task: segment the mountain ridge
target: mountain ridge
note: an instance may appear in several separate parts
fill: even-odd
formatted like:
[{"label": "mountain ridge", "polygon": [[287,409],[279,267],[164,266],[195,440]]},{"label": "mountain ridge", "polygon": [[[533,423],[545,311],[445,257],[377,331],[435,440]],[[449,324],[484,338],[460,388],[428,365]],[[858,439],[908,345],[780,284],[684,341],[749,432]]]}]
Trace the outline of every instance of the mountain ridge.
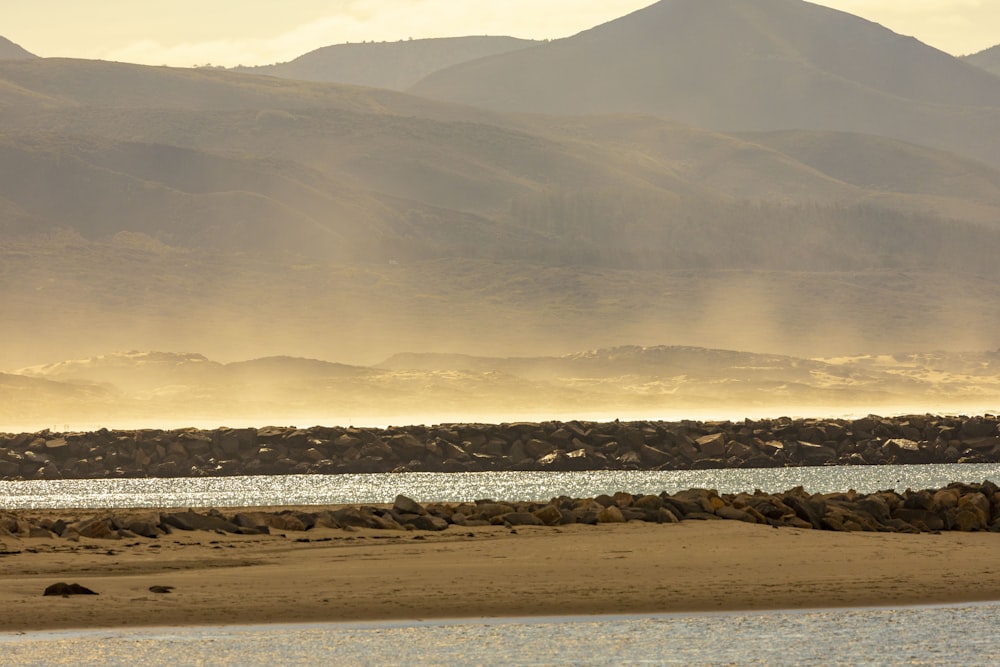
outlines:
[{"label": "mountain ridge", "polygon": [[[630,342],[746,349],[803,356],[997,346],[1000,293],[1000,167],[967,156],[969,142],[992,156],[991,108],[931,104],[983,73],[876,27],[861,23],[859,53],[919,53],[956,76],[915,103],[891,90],[870,93],[886,65],[859,84],[858,57],[833,54],[854,44],[820,35],[815,46],[786,36],[802,11],[825,20],[830,14],[784,0],[663,4],[710,18],[724,9],[755,30],[720,47],[771,74],[732,94],[761,97],[792,91],[787,106],[832,80],[822,104],[844,91],[870,95],[841,100],[854,113],[898,110],[896,126],[930,128],[921,142],[826,128],[736,132],[707,130],[650,112],[558,115],[500,112],[376,88],[296,81],[214,69],[178,69],[63,59],[0,62],[0,268],[6,317],[0,319],[0,361],[20,367],[47,359],[91,355],[103,349],[199,349],[214,359],[273,358],[244,366],[246,378],[282,364],[281,355],[368,363],[402,349],[510,357],[563,353]],[[408,388],[425,381],[444,405],[462,398],[453,377],[466,378],[471,393],[495,380],[458,370],[400,376]],[[699,61],[665,61],[647,42],[627,39],[637,22],[632,18],[615,41],[634,57],[636,78]],[[550,51],[555,42],[478,60],[476,66]],[[499,372],[496,379],[515,396],[534,380]],[[786,21],[768,22],[767,7],[795,8]],[[702,65],[724,63],[706,38]],[[826,58],[844,65],[835,73],[811,64]],[[412,394],[381,386],[400,405]],[[295,404],[294,382],[284,382],[283,399]],[[351,371],[335,384],[349,399]],[[219,396],[188,397],[191,410]],[[656,48],[687,49],[680,37]],[[912,84],[919,93],[937,79],[932,76]],[[663,22],[638,21],[642,30],[657,30]]]},{"label": "mountain ridge", "polygon": [[[797,0],[711,0],[663,0],[642,10],[570,37],[521,51],[489,57],[437,71],[408,90],[423,96],[497,110],[559,114],[634,112],[651,113],[701,127],[726,131],[764,131],[784,129],[840,130],[882,135],[937,146],[1000,165],[1000,143],[980,138],[1000,131],[1000,80],[942,52],[853,15]],[[975,127],[965,130],[953,126],[964,108],[977,111],[966,119]]]},{"label": "mountain ridge", "polygon": [[273,76],[308,81],[343,83],[403,91],[430,73],[457,63],[529,47],[539,43],[533,40],[523,40],[512,37],[466,36],[447,38],[408,40],[393,42],[369,42],[329,45],[304,54],[288,62],[251,67],[238,67],[231,70],[251,74]]},{"label": "mountain ridge", "polygon": [[[36,406],[61,399],[60,419],[67,431],[100,415],[102,425],[147,424],[152,414],[181,416],[168,419],[181,425],[255,423],[359,424],[353,417],[400,424],[399,419],[415,418],[426,424],[460,421],[512,421],[539,414],[564,414],[584,419],[597,414],[646,419],[659,418],[711,402],[711,411],[746,416],[770,409],[811,411],[812,416],[862,410],[864,415],[889,407],[942,411],[975,397],[984,403],[1000,395],[996,374],[1000,361],[998,352],[930,353],[815,359],[688,346],[628,345],[548,357],[493,358],[447,354],[399,354],[371,367],[355,367],[314,359],[275,357],[222,364],[200,355],[157,352],[116,353],[89,359],[52,363],[0,375],[0,432],[44,428],[45,418]],[[166,426],[161,416],[156,427]]]},{"label": "mountain ridge", "polygon": [[1000,76],[1000,44],[974,54],[964,56],[962,60],[996,75]]},{"label": "mountain ridge", "polygon": [[22,60],[39,58],[36,55],[28,51],[19,45],[0,35],[0,60]]}]

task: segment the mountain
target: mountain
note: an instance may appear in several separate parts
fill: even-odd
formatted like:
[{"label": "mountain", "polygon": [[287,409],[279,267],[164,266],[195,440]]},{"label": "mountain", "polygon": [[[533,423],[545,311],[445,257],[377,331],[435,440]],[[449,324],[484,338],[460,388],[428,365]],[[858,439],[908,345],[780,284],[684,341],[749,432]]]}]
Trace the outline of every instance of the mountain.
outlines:
[{"label": "mountain", "polygon": [[962,59],[967,62],[997,75],[1000,75],[1000,45],[995,46],[974,54],[962,57]]},{"label": "mountain", "polygon": [[373,88],[286,80],[219,70],[181,69],[62,59],[0,62],[0,279],[5,317],[0,319],[0,365],[19,367],[53,358],[98,355],[110,349],[195,349],[226,360],[294,355],[369,363],[403,349],[487,355],[562,354],[581,347],[669,343],[806,355],[892,350],[988,348],[1000,323],[1000,313],[981,305],[999,301],[1000,181],[996,168],[944,151],[872,135],[803,130],[732,134],[704,130],[649,114],[570,116],[520,115],[484,110]]},{"label": "mountain", "polygon": [[529,47],[540,42],[509,37],[469,36],[465,37],[331,45],[309,52],[289,62],[255,67],[238,67],[234,70],[246,73],[309,81],[342,83],[398,90],[404,90],[432,72],[463,62]]},{"label": "mountain", "polygon": [[0,430],[77,429],[102,425],[119,428],[280,423],[339,425],[405,424],[490,419],[494,421],[564,417],[607,420],[637,416],[675,419],[692,417],[692,411],[705,411],[714,418],[808,411],[811,415],[882,411],[941,412],[976,401],[983,405],[1000,397],[998,352],[928,353],[814,359],[695,347],[657,345],[612,347],[556,356],[483,357],[448,354],[399,354],[368,368],[287,356],[222,364],[199,355],[158,352],[119,353],[43,365],[0,374]]},{"label": "mountain", "polygon": [[[787,130],[764,133],[746,133],[739,135],[756,144],[770,147],[837,180],[876,191],[905,193],[920,193],[927,196],[953,198],[967,203],[993,201],[1000,188],[999,171],[976,161],[938,150],[876,136],[837,132]],[[934,208],[948,217],[966,218],[957,208],[942,209],[940,203],[936,206],[928,203],[923,210]]]},{"label": "mountain", "polygon": [[34,59],[38,57],[24,49],[20,46],[1,36],[0,37],[0,60],[17,60]]},{"label": "mountain", "polygon": [[652,6],[574,36],[526,49],[460,64],[431,74],[409,90],[416,94],[495,110],[560,114],[635,112],[655,114],[701,127],[727,131],[765,131],[791,129],[838,130],[885,136],[953,151],[1000,167],[1000,80],[949,55],[860,18],[799,0],[662,0]]},{"label": "mountain", "polygon": [[[993,168],[885,139],[880,144],[845,135],[840,143],[865,149],[828,164],[749,138],[707,132],[648,116],[606,116],[572,120],[512,117],[443,104],[392,92],[338,85],[294,82],[222,72],[47,59],[0,67],[0,80],[17,89],[0,115],[8,132],[0,135],[0,202],[7,201],[6,229],[20,232],[72,228],[88,239],[105,240],[122,231],[142,233],[174,247],[293,252],[339,260],[415,260],[454,256],[596,262],[601,265],[686,266],[695,255],[739,256],[740,267],[770,262],[775,268],[832,265],[808,250],[794,257],[765,250],[802,203],[825,208],[808,213],[825,235],[840,234],[845,253],[857,251],[849,268],[868,265],[869,226],[847,222],[870,220],[873,207],[917,218],[909,225],[942,242],[941,257],[976,228],[941,228],[932,216],[986,224],[1000,220],[1000,178]],[[727,225],[745,226],[752,219],[758,239],[733,249],[720,246]],[[885,166],[882,176],[859,179],[845,165],[854,159]],[[706,215],[718,219],[719,237],[711,240],[684,219]],[[751,201],[765,206],[760,212],[735,215]],[[676,224],[663,226],[664,210]],[[901,261],[909,251],[895,249]]]}]

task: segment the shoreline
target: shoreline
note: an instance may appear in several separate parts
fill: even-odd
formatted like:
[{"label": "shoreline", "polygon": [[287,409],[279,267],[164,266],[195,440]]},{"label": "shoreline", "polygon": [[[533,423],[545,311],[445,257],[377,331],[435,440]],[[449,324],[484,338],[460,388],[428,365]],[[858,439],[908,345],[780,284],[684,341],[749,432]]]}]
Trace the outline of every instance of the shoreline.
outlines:
[{"label": "shoreline", "polygon": [[[522,617],[630,615],[955,604],[1000,601],[1000,566],[994,565],[1000,535],[985,532],[928,534],[832,532],[725,521],[686,521],[675,524],[626,523],[560,526],[478,526],[438,532],[413,532],[316,528],[305,537],[293,531],[263,535],[222,535],[209,531],[179,532],[153,539],[104,540],[81,538],[78,542],[4,537],[5,551],[21,552],[0,556],[4,571],[0,602],[8,612],[0,618],[0,632],[116,628],[378,622]],[[42,596],[45,587],[59,581],[83,584],[99,594],[64,597]],[[150,593],[150,586],[172,586],[170,593]]]},{"label": "shoreline", "polygon": [[849,606],[845,607],[815,607],[709,611],[689,611],[618,614],[542,616],[454,617],[355,621],[314,621],[293,623],[279,622],[264,624],[191,625],[163,625],[131,626],[124,628],[78,628],[17,631],[0,631],[0,641],[37,640],[46,634],[55,638],[94,635],[112,635],[117,632],[131,636],[143,633],[149,634],[224,630],[234,632],[290,631],[315,629],[336,630],[372,630],[427,627],[445,627],[457,625],[494,626],[525,624],[560,624],[629,621],[649,619],[713,619],[746,615],[753,616],[864,612],[868,611],[933,610],[1000,606],[1000,599],[976,601],[898,605]]}]

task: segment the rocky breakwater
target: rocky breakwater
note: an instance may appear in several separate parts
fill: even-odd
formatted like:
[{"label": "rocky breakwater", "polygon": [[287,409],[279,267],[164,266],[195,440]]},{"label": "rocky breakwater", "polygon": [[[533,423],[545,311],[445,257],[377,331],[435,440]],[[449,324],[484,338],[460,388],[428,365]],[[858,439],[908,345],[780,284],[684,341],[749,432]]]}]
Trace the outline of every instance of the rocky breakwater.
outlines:
[{"label": "rocky breakwater", "polygon": [[366,473],[423,471],[456,472],[499,470],[670,470],[799,466],[1000,462],[1000,424],[995,416],[958,417],[919,415],[889,418],[871,416],[859,419],[776,419],[711,422],[687,421],[503,423],[371,428],[337,427],[288,427],[151,430],[0,434],[0,478],[10,480],[33,479]]},{"label": "rocky breakwater", "polygon": [[436,531],[491,526],[515,527],[623,523],[632,521],[663,524],[694,520],[733,520],[776,527],[841,531],[897,532],[984,531],[1000,532],[1000,488],[988,481],[981,484],[953,484],[941,489],[898,492],[809,494],[800,487],[778,494],[754,493],[722,494],[706,489],[692,489],[671,494],[637,495],[624,492],[590,498],[556,497],[547,502],[479,500],[461,503],[420,503],[400,494],[392,506],[353,506],[315,510],[235,511],[227,514],[219,510],[171,512],[118,510],[95,515],[33,518],[30,512],[0,512],[0,536],[19,538],[105,539],[154,538],[177,531],[209,531],[234,534],[308,533],[318,528],[417,531]]}]

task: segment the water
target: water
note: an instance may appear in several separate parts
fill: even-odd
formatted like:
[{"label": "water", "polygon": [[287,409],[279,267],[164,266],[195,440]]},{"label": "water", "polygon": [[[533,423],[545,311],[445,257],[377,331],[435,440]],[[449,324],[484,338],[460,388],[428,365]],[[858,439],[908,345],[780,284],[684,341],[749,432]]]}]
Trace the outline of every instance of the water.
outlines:
[{"label": "water", "polygon": [[[1000,664],[1000,643],[991,629],[1000,626],[999,603],[930,607],[547,619],[470,619],[450,621],[280,626],[167,628],[0,634],[0,664],[35,665],[302,665],[325,664],[376,665],[601,665],[636,664],[669,665],[943,665]],[[451,474],[421,473],[360,475],[0,482],[0,508],[201,507],[389,503],[401,492],[420,501],[461,501],[487,497],[508,500],[544,500],[560,495],[583,497],[621,490],[656,493],[704,486],[726,492],[761,490],[772,493],[800,485],[810,492],[898,490],[942,487],[953,481],[974,482],[1000,479],[1000,464],[842,467],[650,472],[604,471],[565,473],[515,472]]]},{"label": "water", "polygon": [[633,493],[674,492],[694,487],[711,488],[725,494],[751,491],[780,492],[801,485],[811,494],[854,490],[867,494],[878,490],[939,488],[955,481],[973,483],[987,480],[1000,481],[1000,464],[946,464],[903,466],[840,466],[734,470],[670,471],[504,472],[466,473],[422,473],[316,476],[312,475],[204,478],[30,481],[0,482],[0,509],[174,507],[231,507],[293,505],[368,504],[390,503],[401,493],[421,502],[446,501],[469,501],[482,498],[546,501],[557,496],[587,497],[624,490]]},{"label": "water", "polygon": [[1000,623],[1000,603],[926,607],[544,619],[491,619],[402,623],[332,624],[87,631],[0,634],[0,652],[4,664],[31,665],[315,665],[622,665],[1000,665],[1000,644],[993,631]]}]

